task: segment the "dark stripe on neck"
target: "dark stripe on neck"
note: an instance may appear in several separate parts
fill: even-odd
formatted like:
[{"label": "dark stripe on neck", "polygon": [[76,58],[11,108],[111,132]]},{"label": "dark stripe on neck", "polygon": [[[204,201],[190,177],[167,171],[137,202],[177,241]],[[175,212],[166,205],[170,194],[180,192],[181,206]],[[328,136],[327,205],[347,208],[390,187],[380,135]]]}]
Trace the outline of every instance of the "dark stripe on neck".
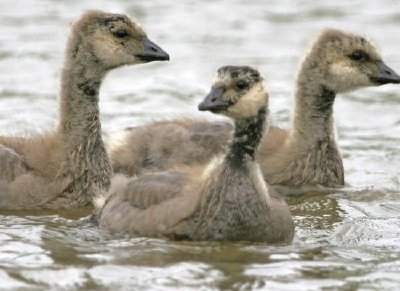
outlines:
[{"label": "dark stripe on neck", "polygon": [[267,110],[266,106],[259,110],[258,115],[254,117],[246,119],[240,120],[235,120],[235,129],[233,139],[228,153],[226,159],[232,166],[239,167],[245,167],[247,161],[254,161],[257,151],[260,142],[264,133],[266,122],[266,116]]},{"label": "dark stripe on neck", "polygon": [[322,86],[322,89],[320,93],[317,97],[315,101],[315,109],[316,109],[320,112],[327,112],[331,110],[333,110],[332,109],[336,94],[332,91],[327,89],[326,87]]},{"label": "dark stripe on neck", "polygon": [[87,100],[94,102],[98,102],[98,98],[100,85],[100,81],[96,80],[95,81],[91,80],[86,80],[83,82],[78,84],[78,87],[81,92],[82,92],[86,99]]}]

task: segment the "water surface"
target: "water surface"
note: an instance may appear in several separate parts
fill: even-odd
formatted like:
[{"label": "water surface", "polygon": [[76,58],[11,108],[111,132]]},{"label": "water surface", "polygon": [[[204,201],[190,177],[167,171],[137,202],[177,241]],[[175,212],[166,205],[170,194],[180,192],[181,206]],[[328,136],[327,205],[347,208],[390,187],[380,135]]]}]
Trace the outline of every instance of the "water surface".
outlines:
[{"label": "water surface", "polygon": [[[344,290],[395,290],[400,288],[400,93],[398,85],[387,85],[379,88],[369,88],[337,96],[335,104],[335,115],[339,145],[343,155],[348,188],[328,194],[313,192],[289,198],[289,203],[297,225],[295,240],[291,246],[269,246],[245,243],[193,243],[141,238],[113,237],[86,222],[80,211],[58,212],[0,212],[0,289],[42,290],[47,289],[136,289],[173,290],[180,289]],[[266,77],[270,93],[272,120],[276,124],[287,128],[291,111],[293,82],[301,57],[316,34],[323,28],[333,27],[367,35],[378,45],[387,64],[400,72],[400,2],[395,0],[309,1],[253,1],[235,0],[165,2],[160,0],[134,1],[0,0],[0,134],[24,134],[31,131],[42,132],[53,127],[57,114],[57,93],[65,43],[71,21],[88,7],[129,14],[143,25],[151,38],[170,54],[172,61],[118,69],[108,75],[101,91],[101,116],[105,138],[121,128],[145,123],[154,119],[187,116],[215,117],[210,114],[196,112],[196,105],[206,93],[215,70],[222,65],[232,64],[257,66]]]}]

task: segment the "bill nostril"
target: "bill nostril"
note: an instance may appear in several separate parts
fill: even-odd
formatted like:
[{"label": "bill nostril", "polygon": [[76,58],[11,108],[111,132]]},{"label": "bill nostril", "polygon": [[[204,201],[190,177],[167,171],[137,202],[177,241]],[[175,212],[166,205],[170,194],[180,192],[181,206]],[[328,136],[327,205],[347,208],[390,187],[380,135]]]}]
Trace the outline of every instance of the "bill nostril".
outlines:
[{"label": "bill nostril", "polygon": [[388,70],[385,70],[385,74],[386,73],[390,75],[392,74],[392,72]]},{"label": "bill nostril", "polygon": [[150,49],[155,52],[157,52],[157,48],[153,46],[150,48]]},{"label": "bill nostril", "polygon": [[217,98],[216,97],[212,97],[211,100],[213,102],[215,102]]}]

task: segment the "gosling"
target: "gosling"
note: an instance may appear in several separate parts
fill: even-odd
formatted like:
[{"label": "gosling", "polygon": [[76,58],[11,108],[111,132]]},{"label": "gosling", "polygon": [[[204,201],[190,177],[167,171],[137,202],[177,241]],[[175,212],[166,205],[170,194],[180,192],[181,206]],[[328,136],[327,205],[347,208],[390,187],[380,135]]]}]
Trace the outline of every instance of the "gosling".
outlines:
[{"label": "gosling", "polygon": [[[344,171],[341,156],[336,142],[333,118],[333,104],[337,93],[341,93],[359,88],[400,82],[400,77],[382,61],[382,58],[372,43],[363,37],[332,29],[321,32],[302,62],[296,83],[294,111],[291,130],[288,132],[280,128],[271,126],[269,132],[263,138],[257,159],[265,179],[269,184],[295,187],[321,185],[327,187],[340,187],[344,185]],[[185,119],[181,120],[162,121],[126,130],[122,139],[111,140],[108,149],[114,171],[130,176],[144,173],[169,169],[180,164],[192,165],[209,161],[212,156],[225,151],[232,136],[233,126],[228,122],[211,122],[204,120]]]},{"label": "gosling", "polygon": [[144,30],[127,16],[122,14],[113,14],[100,11],[87,11],[73,24],[66,50],[66,56],[61,82],[59,120],[56,129],[43,135],[27,137],[0,137],[0,209],[60,209],[81,207],[92,204],[94,195],[109,189],[112,170],[102,138],[99,111],[99,91],[102,80],[109,70],[125,65],[131,65],[159,60],[169,60],[168,54],[148,39]]},{"label": "gosling", "polygon": [[126,232],[133,236],[162,237],[179,240],[214,241],[248,241],[275,244],[286,244],[292,241],[294,230],[293,220],[285,201],[268,188],[264,181],[255,158],[263,133],[267,127],[268,105],[268,95],[261,75],[257,70],[246,66],[226,66],[219,69],[214,79],[210,94],[198,105],[199,110],[226,115],[234,120],[234,131],[233,138],[226,153],[214,159],[204,166],[190,167],[183,171],[172,171],[148,174],[136,178],[126,179],[117,176],[108,198],[99,199],[97,218],[100,226],[113,232]]}]

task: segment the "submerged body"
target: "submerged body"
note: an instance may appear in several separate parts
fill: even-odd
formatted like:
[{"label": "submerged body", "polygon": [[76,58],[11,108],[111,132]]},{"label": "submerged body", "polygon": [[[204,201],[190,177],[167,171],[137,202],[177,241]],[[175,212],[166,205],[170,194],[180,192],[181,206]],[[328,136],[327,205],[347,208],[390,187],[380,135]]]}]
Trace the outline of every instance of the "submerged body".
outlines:
[{"label": "submerged body", "polygon": [[[317,39],[304,59],[297,77],[294,112],[290,132],[273,126],[263,138],[257,158],[265,179],[269,184],[297,187],[312,185],[321,185],[327,187],[340,187],[344,185],[344,172],[342,160],[335,136],[333,114],[333,107],[336,94],[368,86],[376,86],[388,83],[400,83],[400,77],[392,70],[384,64],[375,47],[363,37],[334,30],[326,30]],[[114,170],[125,175],[133,175],[167,169],[177,165],[192,165],[209,161],[211,157],[226,150],[232,137],[233,127],[229,122],[209,122],[202,120],[172,120],[159,122],[126,130],[121,140],[111,140],[108,150]]]},{"label": "submerged body", "polygon": [[0,209],[53,209],[72,208],[90,205],[95,194],[109,190],[112,171],[109,160],[101,135],[101,128],[99,112],[99,91],[102,80],[108,71],[119,66],[142,63],[154,60],[168,59],[168,55],[148,39],[142,28],[125,15],[108,13],[97,11],[87,11],[73,24],[66,50],[66,57],[61,80],[60,105],[60,115],[56,129],[46,134],[26,137],[0,137]]},{"label": "submerged body", "polygon": [[[249,241],[279,244],[292,242],[294,230],[294,224],[287,205],[284,200],[267,187],[255,158],[258,147],[266,126],[268,109],[265,105],[268,99],[261,77],[257,71],[248,67],[234,67],[229,66],[220,68],[211,92],[199,106],[199,110],[209,110],[216,113],[227,115],[235,120],[234,136],[226,153],[214,159],[205,165],[147,174],[134,178],[115,177],[109,196],[100,199],[96,216],[100,226],[113,232],[124,232],[134,236],[163,237],[174,239],[196,240]],[[247,87],[241,89],[236,87],[244,79]]]}]

